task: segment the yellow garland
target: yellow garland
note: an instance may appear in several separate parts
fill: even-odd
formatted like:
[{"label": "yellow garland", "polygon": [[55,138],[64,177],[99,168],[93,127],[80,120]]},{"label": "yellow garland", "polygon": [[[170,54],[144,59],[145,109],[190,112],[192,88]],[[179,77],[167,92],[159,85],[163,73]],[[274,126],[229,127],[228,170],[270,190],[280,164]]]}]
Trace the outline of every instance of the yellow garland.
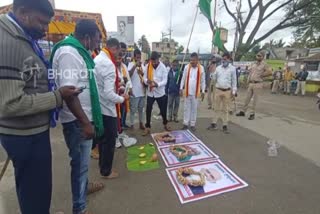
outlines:
[{"label": "yellow garland", "polygon": [[196,150],[188,146],[180,145],[174,145],[170,146],[170,152],[176,157],[180,160],[182,160],[186,158],[188,156],[195,155],[199,155],[200,153]]},{"label": "yellow garland", "polygon": [[[200,172],[198,172],[194,170],[191,168],[181,168],[176,171],[177,180],[178,180],[180,184],[184,185],[188,185],[196,187],[200,186],[204,186],[206,182],[205,181],[205,175],[204,175]],[[193,180],[188,180],[187,178],[183,176],[183,174],[190,175],[198,175],[200,178],[200,180],[196,180],[192,179]]]}]

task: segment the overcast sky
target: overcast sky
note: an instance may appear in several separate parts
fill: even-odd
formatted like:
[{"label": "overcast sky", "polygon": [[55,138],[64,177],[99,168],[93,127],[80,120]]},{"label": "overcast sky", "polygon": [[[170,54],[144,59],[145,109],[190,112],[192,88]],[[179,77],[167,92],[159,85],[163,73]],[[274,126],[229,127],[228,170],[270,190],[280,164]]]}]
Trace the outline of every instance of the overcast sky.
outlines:
[{"label": "overcast sky", "polygon": [[[104,21],[105,27],[107,31],[117,31],[117,16],[135,16],[135,42],[144,34],[150,43],[161,40],[161,32],[168,32],[170,20],[170,0],[120,0],[112,1],[90,0],[56,0],[56,9],[62,9],[89,12],[101,13]],[[180,0],[172,0],[173,4],[173,38],[186,48],[198,0],[185,0],[185,4]],[[194,31],[189,50],[193,51],[210,52],[211,48],[211,42],[212,36],[207,19],[202,14],[198,14]],[[228,50],[232,50],[235,30],[235,22],[226,14],[225,10],[222,6],[222,0],[218,5],[217,22],[229,30],[227,46]],[[278,39],[283,38],[287,41],[291,40],[292,36],[290,31],[286,30],[275,34],[267,39],[267,41],[273,38]],[[265,24],[260,32],[262,34],[275,24],[279,18],[279,14],[276,14],[269,22]],[[12,0],[1,0],[0,6],[12,3]],[[251,27],[255,25],[253,23]]]}]

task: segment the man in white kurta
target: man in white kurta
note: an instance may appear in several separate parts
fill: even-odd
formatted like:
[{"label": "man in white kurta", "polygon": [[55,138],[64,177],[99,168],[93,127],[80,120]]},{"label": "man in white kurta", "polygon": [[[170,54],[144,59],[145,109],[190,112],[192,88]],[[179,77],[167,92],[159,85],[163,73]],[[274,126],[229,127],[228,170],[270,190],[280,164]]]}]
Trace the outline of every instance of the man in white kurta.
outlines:
[{"label": "man in white kurta", "polygon": [[191,130],[194,131],[197,129],[195,127],[196,123],[198,103],[198,99],[201,95],[203,101],[206,86],[205,81],[205,72],[203,66],[199,64],[199,59],[197,53],[192,53],[191,55],[190,64],[185,67],[182,78],[180,88],[180,93],[181,97],[185,92],[184,114],[183,129],[188,129],[189,126],[191,126]]}]

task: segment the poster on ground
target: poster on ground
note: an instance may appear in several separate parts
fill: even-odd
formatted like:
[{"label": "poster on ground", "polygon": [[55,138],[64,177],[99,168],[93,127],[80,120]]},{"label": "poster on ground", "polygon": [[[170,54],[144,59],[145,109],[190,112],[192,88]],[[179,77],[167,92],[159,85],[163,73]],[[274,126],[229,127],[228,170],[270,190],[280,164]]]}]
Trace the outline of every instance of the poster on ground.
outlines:
[{"label": "poster on ground", "polygon": [[200,162],[211,160],[220,158],[219,157],[219,156],[212,152],[207,146],[200,142],[194,142],[196,143],[178,144],[163,147],[159,147],[158,149],[167,167],[179,166],[191,163]]},{"label": "poster on ground", "polygon": [[179,172],[180,167],[174,167],[166,169],[167,173],[172,184],[182,204],[197,201],[206,198],[218,195],[224,193],[234,191],[248,186],[248,184],[240,178],[233,172],[224,164],[219,160],[210,161],[185,165],[183,169],[187,168],[199,172],[203,175],[204,179],[204,185],[196,187],[188,184],[184,185],[179,182],[177,176],[178,174],[181,181],[181,176],[189,181],[187,182],[192,182],[192,180],[200,180],[200,176],[194,174],[190,175],[183,173]]},{"label": "poster on ground", "polygon": [[189,130],[179,130],[175,131],[171,131],[170,134],[175,137],[175,142],[167,142],[160,140],[156,139],[159,134],[161,135],[162,133],[158,133],[152,134],[152,137],[158,147],[162,147],[174,144],[180,144],[197,142],[201,142],[198,138],[193,135]]}]

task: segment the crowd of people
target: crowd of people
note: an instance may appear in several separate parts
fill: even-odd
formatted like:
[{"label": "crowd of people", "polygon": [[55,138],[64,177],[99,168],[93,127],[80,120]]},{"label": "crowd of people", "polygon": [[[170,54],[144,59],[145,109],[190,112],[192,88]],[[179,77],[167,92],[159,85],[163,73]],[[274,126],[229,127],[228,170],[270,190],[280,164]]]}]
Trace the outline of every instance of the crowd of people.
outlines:
[{"label": "crowd of people", "polygon": [[278,94],[279,92],[283,92],[283,94],[292,95],[290,94],[298,95],[301,93],[302,96],[305,96],[306,88],[306,81],[308,77],[309,74],[305,65],[301,65],[301,71],[297,73],[294,73],[288,65],[284,70],[280,67],[273,74],[273,81],[271,87],[271,93],[274,94]]},{"label": "crowd of people", "polygon": [[[0,141],[14,165],[17,195],[22,214],[49,214],[52,188],[52,157],[49,130],[56,126],[57,120],[62,124],[65,142],[69,152],[71,171],[71,182],[73,209],[73,214],[89,214],[87,207],[87,195],[102,190],[105,184],[99,182],[88,182],[88,176],[90,156],[99,160],[99,171],[102,179],[114,179],[120,175],[113,168],[114,149],[121,146],[118,136],[126,129],[135,130],[135,118],[138,113],[138,127],[144,136],[149,136],[151,132],[151,121],[154,103],[158,104],[164,131],[170,131],[170,122],[179,123],[179,114],[180,98],[184,97],[182,128],[196,131],[197,114],[199,99],[204,100],[207,91],[208,106],[213,112],[213,119],[207,130],[218,130],[218,120],[223,120],[222,129],[225,134],[229,133],[228,127],[230,102],[234,102],[237,95],[239,84],[239,73],[233,65],[230,53],[223,53],[221,63],[217,65],[216,57],[212,57],[210,64],[206,70],[200,63],[198,53],[190,54],[190,62],[181,69],[180,62],[176,60],[171,61],[165,60],[161,61],[161,54],[152,51],[149,59],[143,63],[141,50],[135,49],[131,60],[127,62],[127,45],[113,38],[106,40],[106,47],[97,52],[101,38],[99,29],[94,21],[84,19],[77,22],[74,33],[55,45],[49,61],[45,58],[37,41],[44,36],[54,12],[48,1],[32,0],[14,0],[12,13],[0,16],[0,100]],[[243,109],[235,115],[244,117],[249,108],[249,104],[253,98],[253,106],[249,114],[249,120],[255,119],[255,109],[265,78],[272,75],[270,67],[263,61],[265,55],[261,52],[257,54],[255,63],[249,68],[247,97]],[[274,74],[273,92],[278,91],[279,83],[284,78],[285,91],[291,77],[289,73],[283,74],[279,71]],[[299,81],[297,92],[301,89],[303,95],[306,75],[305,70],[296,77]]]}]

